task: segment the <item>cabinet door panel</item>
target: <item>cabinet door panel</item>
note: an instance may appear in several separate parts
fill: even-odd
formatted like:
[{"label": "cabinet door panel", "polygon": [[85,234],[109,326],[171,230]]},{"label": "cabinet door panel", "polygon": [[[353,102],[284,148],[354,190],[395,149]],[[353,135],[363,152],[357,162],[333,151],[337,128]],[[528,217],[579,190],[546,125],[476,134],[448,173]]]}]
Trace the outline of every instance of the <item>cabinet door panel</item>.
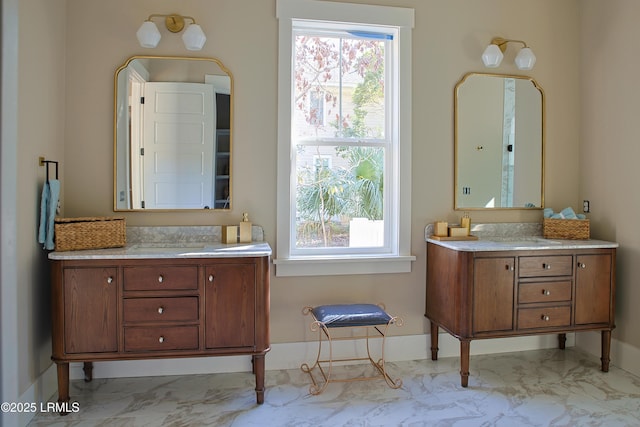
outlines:
[{"label": "cabinet door panel", "polygon": [[611,294],[611,255],[577,255],[576,284],[575,321],[576,324],[608,323],[613,320],[610,318]]},{"label": "cabinet door panel", "polygon": [[205,344],[207,348],[218,348],[251,347],[255,346],[256,280],[256,269],[254,264],[221,264],[206,267],[205,302]]},{"label": "cabinet door panel", "polygon": [[503,258],[479,258],[474,261],[473,319],[473,332],[505,331],[513,329],[513,318],[515,273],[514,269],[515,261],[513,257]]},{"label": "cabinet door panel", "polygon": [[65,353],[81,353],[114,352],[118,350],[117,341],[117,291],[116,268],[69,268],[64,270],[64,315]]}]

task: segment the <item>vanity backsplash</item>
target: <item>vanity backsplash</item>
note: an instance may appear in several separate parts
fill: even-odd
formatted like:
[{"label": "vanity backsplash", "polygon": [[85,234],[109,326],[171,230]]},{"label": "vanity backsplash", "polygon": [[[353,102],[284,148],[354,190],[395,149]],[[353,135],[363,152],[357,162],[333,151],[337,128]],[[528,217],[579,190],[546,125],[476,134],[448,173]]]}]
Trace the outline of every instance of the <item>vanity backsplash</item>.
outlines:
[{"label": "vanity backsplash", "polygon": [[[471,223],[471,234],[481,239],[485,239],[490,238],[494,240],[519,238],[528,237],[542,237],[542,223],[476,223],[478,224]],[[434,234],[433,223],[429,223],[425,228],[425,240],[429,238]]]},{"label": "vanity backsplash", "polygon": [[[127,226],[126,233],[128,244],[155,243],[159,244],[166,243],[208,243],[221,242],[221,234],[222,226],[217,225],[215,226]],[[256,242],[260,242],[264,241],[264,232],[262,226],[252,225],[252,241]]]}]

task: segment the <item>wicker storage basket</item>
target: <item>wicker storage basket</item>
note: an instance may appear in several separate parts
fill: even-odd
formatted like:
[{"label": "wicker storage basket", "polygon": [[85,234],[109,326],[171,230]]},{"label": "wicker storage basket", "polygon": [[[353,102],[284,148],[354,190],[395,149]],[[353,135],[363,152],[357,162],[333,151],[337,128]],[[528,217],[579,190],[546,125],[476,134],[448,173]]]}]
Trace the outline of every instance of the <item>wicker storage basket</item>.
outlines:
[{"label": "wicker storage basket", "polygon": [[80,217],[76,218],[56,218],[54,227],[55,247],[56,251],[69,251],[76,250],[121,247],[126,244],[126,229],[125,218],[121,217]]},{"label": "wicker storage basket", "polygon": [[543,218],[543,234],[545,238],[562,239],[590,239],[590,223],[588,219],[559,219]]}]

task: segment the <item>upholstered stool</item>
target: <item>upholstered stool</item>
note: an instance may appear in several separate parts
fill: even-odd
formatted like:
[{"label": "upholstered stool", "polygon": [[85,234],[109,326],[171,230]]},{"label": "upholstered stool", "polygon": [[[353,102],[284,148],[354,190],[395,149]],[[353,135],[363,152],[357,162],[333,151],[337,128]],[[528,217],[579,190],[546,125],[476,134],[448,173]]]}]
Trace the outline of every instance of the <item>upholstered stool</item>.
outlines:
[{"label": "upholstered stool", "polygon": [[[383,378],[390,387],[396,389],[402,386],[401,379],[391,379],[386,370],[384,357],[385,339],[390,325],[402,326],[402,319],[388,314],[382,306],[371,304],[338,304],[336,305],[325,305],[314,307],[304,307],[303,314],[312,316],[313,320],[310,326],[312,332],[318,332],[318,351],[316,360],[311,367],[305,363],[301,365],[301,370],[311,377],[310,393],[315,395],[321,393],[330,382],[345,382]],[[338,362],[364,361],[368,360],[375,368],[376,373],[371,376],[354,377],[345,379],[337,379],[332,376],[333,365]],[[366,339],[366,357],[335,358],[333,345],[334,341],[345,340],[359,340]],[[370,338],[382,338],[381,357],[377,362],[372,359],[369,343]],[[337,336],[335,328],[360,328],[365,330],[364,335],[360,332],[354,336]],[[323,335],[328,343],[328,358],[323,359],[322,353]],[[317,381],[313,373],[316,367],[324,381]],[[323,363],[327,368],[326,372]]]}]

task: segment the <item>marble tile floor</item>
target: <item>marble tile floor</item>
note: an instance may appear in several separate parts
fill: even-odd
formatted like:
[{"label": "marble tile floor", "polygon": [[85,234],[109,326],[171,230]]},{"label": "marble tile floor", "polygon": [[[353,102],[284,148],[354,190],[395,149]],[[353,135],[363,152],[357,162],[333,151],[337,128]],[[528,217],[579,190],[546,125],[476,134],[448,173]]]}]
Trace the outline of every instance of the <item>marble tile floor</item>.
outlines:
[{"label": "marble tile floor", "polygon": [[[470,385],[465,389],[460,386],[458,357],[428,360],[388,363],[387,368],[393,378],[401,378],[403,382],[401,389],[390,389],[383,380],[330,384],[320,396],[309,395],[309,377],[298,369],[267,371],[265,401],[263,405],[256,405],[253,374],[246,373],[107,379],[95,379],[90,384],[79,380],[71,382],[72,401],[78,401],[79,411],[62,417],[54,413],[40,413],[30,422],[29,427],[54,426],[205,426],[439,426],[640,426],[640,378],[613,366],[608,373],[600,372],[598,358],[572,348],[471,356]],[[365,373],[370,367],[359,365],[339,369]]]}]

